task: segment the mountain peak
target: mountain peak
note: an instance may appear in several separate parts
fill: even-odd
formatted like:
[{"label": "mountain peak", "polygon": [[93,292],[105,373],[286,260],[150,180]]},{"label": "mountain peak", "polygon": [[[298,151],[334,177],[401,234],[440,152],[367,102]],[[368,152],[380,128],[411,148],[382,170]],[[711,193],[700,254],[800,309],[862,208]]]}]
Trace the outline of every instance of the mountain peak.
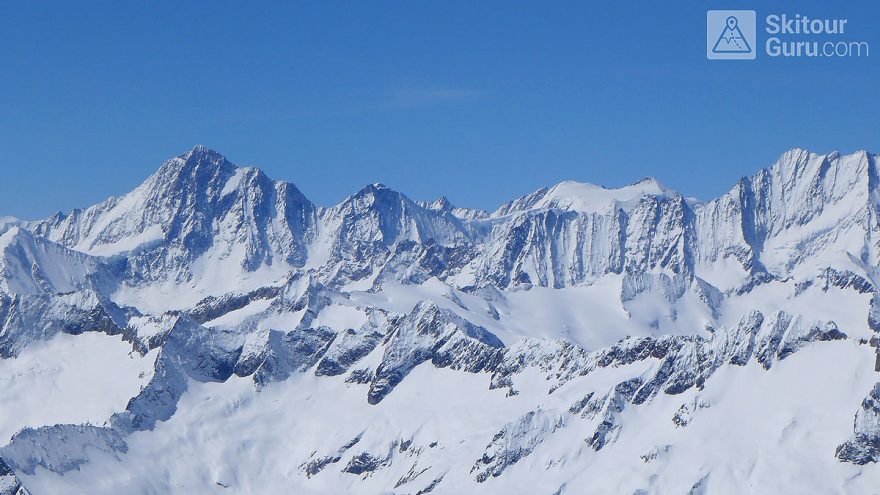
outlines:
[{"label": "mountain peak", "polygon": [[810,161],[818,160],[859,159],[865,159],[871,155],[867,150],[859,150],[845,154],[836,149],[826,153],[822,153],[803,148],[795,147],[781,154],[770,168],[778,167],[787,168],[796,167]]},{"label": "mountain peak", "polygon": [[646,188],[652,188],[658,191],[669,191],[669,189],[658,180],[655,177],[647,176],[629,185],[632,186],[640,186]]},{"label": "mountain peak", "polygon": [[446,196],[442,196],[432,203],[431,209],[441,210],[445,211],[454,208],[452,204]]},{"label": "mountain peak", "polygon": [[197,144],[188,152],[184,155],[206,155],[210,154],[219,155],[219,153],[212,149],[204,145]]},{"label": "mountain peak", "polygon": [[380,182],[376,182],[363,187],[348,199],[355,199],[364,198],[372,196],[393,198],[391,197],[406,197],[401,193],[391,188]]},{"label": "mountain peak", "polygon": [[181,181],[189,182],[194,181],[201,184],[206,184],[217,181],[224,181],[235,173],[237,166],[229,161],[221,154],[202,145],[197,145],[189,151],[165,162],[147,183],[163,187],[177,184]]},{"label": "mountain peak", "polygon": [[177,157],[185,163],[208,163],[218,165],[225,163],[229,163],[225,156],[224,156],[218,152],[203,145],[196,145],[189,151]]},{"label": "mountain peak", "polygon": [[817,180],[824,174],[823,169],[830,166],[835,169],[839,168],[843,175],[850,176],[855,175],[867,178],[866,174],[871,155],[866,151],[858,151],[847,154],[842,154],[836,150],[824,154],[799,148],[793,148],[780,156],[772,165],[765,169],[760,173],[767,173],[779,177],[792,186],[797,183]]},{"label": "mountain peak", "polygon": [[549,188],[543,188],[531,194],[508,203],[495,212],[496,217],[519,211],[550,208],[588,213],[601,211],[613,206],[625,207],[639,200],[645,196],[656,196],[671,197],[677,195],[675,191],[668,189],[655,179],[648,177],[632,184],[618,188],[607,188],[603,186],[569,180],[561,182]]}]

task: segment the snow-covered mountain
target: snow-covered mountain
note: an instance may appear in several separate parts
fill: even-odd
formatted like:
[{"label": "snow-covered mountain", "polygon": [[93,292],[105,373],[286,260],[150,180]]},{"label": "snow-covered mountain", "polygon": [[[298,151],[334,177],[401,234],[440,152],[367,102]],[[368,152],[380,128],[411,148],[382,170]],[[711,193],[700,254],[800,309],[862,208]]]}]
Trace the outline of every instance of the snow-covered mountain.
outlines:
[{"label": "snow-covered mountain", "polygon": [[0,219],[0,384],[8,399],[0,424],[0,494],[13,493],[474,493],[880,493],[880,294],[876,279],[880,262],[880,187],[877,156],[866,153],[820,155],[796,149],[711,202],[689,199],[650,178],[616,189],[567,181],[511,201],[492,212],[453,206],[446,198],[418,202],[381,184],[369,185],[334,207],[315,206],[291,183],[272,180],[257,168],[239,168],[201,145],[165,163],[134,192],[36,222]]}]

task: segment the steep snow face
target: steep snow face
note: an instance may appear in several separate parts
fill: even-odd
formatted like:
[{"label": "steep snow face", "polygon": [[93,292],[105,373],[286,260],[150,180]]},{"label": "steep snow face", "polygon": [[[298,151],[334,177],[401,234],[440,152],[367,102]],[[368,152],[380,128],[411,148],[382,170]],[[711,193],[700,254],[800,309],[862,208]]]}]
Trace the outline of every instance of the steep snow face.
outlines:
[{"label": "steep snow face", "polygon": [[88,287],[89,277],[96,274],[101,267],[100,261],[90,256],[71,250],[40,237],[35,236],[29,232],[18,227],[13,227],[0,235],[0,293],[27,295],[45,293],[70,292]]},{"label": "steep snow face", "polygon": [[419,205],[400,193],[392,190],[381,184],[375,184],[366,187],[340,204],[326,210],[322,216],[325,230],[332,243],[331,251],[338,255],[349,255],[351,250],[361,244],[375,244],[382,247],[389,248],[402,241],[414,241],[419,243],[434,242],[446,245],[452,245],[467,238],[462,221],[451,213],[451,208],[432,208]]},{"label": "steep snow face", "polygon": [[[271,180],[256,168],[235,166],[214,151],[197,147],[164,165],[133,192],[91,207],[37,222],[0,221],[0,383],[21,409],[0,422],[9,442],[0,448],[0,487],[14,491],[23,483],[34,493],[149,493],[185,490],[202,493],[508,493],[741,493],[759,485],[785,492],[866,492],[876,485],[879,448],[880,321],[877,157],[866,153],[819,155],[796,149],[707,203],[688,199],[650,178],[616,190],[568,181],[515,200],[490,213],[453,206],[447,199],[420,203],[380,184],[369,185],[336,206],[316,207],[291,184]],[[58,390],[75,391],[76,404]]]},{"label": "steep snow face", "polygon": [[[202,147],[196,147],[192,151],[166,162],[158,171],[132,192],[121,197],[115,197],[85,210],[75,210],[68,215],[57,215],[34,226],[34,232],[76,249],[101,255],[113,255],[141,250],[163,240],[191,236],[205,229],[205,210],[234,173],[235,167],[221,156]],[[190,243],[189,248],[198,247]]]},{"label": "steep snow face", "polygon": [[741,181],[730,193],[697,209],[697,234],[699,258],[713,262],[720,258],[734,257],[747,269],[766,269],[774,275],[785,277],[798,273],[797,268],[809,260],[818,258],[829,264],[850,267],[862,264],[877,265],[877,173],[876,157],[863,152],[842,156],[837,153],[821,155],[801,150],[792,150],[782,156],[778,162],[749,179]]},{"label": "steep snow face", "polygon": [[491,228],[472,270],[476,277],[475,283],[506,286],[524,283],[557,288],[595,282],[605,274],[644,269],[682,273],[690,269],[688,237],[693,229],[691,203],[651,178],[622,188],[608,189],[590,184],[563,182],[549,189],[545,188],[506,204],[492,214]]},{"label": "steep snow face", "polygon": [[753,178],[756,204],[755,226],[757,235],[765,237],[760,261],[773,273],[788,275],[808,258],[819,256],[836,265],[846,264],[850,256],[859,261],[871,264],[877,264],[877,173],[876,160],[865,152],[841,157],[837,152],[830,155],[818,155],[799,150],[784,154],[777,164]]},{"label": "steep snow face", "polygon": [[124,196],[111,199],[85,210],[75,210],[68,215],[59,215],[33,225],[32,230],[37,234],[78,250],[99,256],[126,256],[133,276],[148,280],[167,279],[183,281],[193,279],[192,263],[203,257],[230,268],[251,271],[265,265],[303,265],[305,260],[306,247],[315,234],[317,209],[292,184],[272,181],[256,168],[240,169],[215,152],[198,146],[191,151],[167,162],[138,188]]},{"label": "steep snow face", "polygon": [[624,209],[619,207],[596,213],[585,213],[555,209],[530,210],[508,215],[492,223],[492,229],[474,268],[478,285],[489,284],[505,287],[513,284],[524,283],[557,288],[593,282],[607,274],[629,272],[692,273],[693,227],[693,211],[682,196],[660,197],[644,195]]},{"label": "steep snow face", "polygon": [[431,241],[446,245],[450,245],[466,237],[461,222],[447,210],[421,207],[399,192],[393,191],[381,184],[375,184],[366,187],[337,206],[327,209],[323,219],[336,244],[336,249],[354,242],[377,242],[389,247],[405,239],[421,243]]}]

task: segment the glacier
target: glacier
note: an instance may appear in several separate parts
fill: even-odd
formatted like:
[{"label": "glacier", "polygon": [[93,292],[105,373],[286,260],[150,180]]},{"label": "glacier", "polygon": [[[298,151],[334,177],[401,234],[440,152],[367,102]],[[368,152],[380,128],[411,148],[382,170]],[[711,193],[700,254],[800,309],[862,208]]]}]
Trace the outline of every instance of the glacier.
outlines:
[{"label": "glacier", "polygon": [[273,180],[256,167],[238,167],[214,150],[200,146],[169,160],[131,193],[34,222],[0,217],[0,386],[8,397],[0,423],[0,494],[89,493],[433,493],[874,493],[880,485],[880,191],[877,156],[867,152],[818,154],[796,148],[709,202],[686,197],[650,177],[617,189],[568,181],[509,201],[493,212],[457,206],[445,198],[420,202],[378,183],[366,186],[335,206],[314,205],[293,183]]}]

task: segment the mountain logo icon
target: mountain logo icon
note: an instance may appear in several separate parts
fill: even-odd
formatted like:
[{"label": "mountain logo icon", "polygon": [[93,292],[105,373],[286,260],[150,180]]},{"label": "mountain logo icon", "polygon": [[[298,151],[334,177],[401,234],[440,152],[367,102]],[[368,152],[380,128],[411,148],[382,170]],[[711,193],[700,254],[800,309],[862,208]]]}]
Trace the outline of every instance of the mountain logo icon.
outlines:
[{"label": "mountain logo icon", "polygon": [[752,49],[742,31],[740,30],[738,17],[734,16],[729,16],[725,21],[725,26],[721,33],[712,50],[715,53],[751,53]]},{"label": "mountain logo icon", "polygon": [[757,38],[757,13],[753,10],[708,10],[706,21],[706,51],[708,60],[755,60],[758,49]]}]

